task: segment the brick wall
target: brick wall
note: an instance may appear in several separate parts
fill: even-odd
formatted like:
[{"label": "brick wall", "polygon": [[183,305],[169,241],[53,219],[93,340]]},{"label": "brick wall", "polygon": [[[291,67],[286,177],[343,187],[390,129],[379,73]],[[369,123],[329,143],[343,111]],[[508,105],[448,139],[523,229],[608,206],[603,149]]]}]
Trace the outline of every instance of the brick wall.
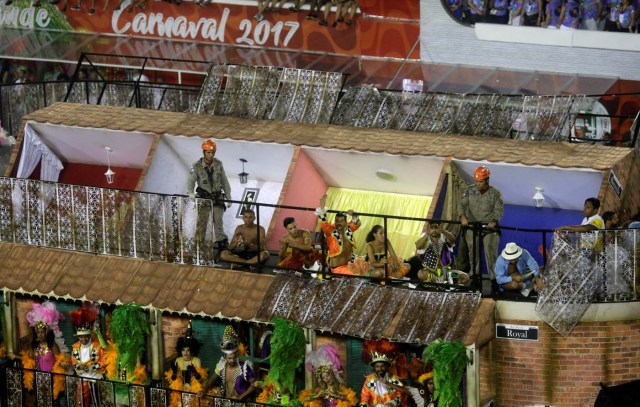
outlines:
[{"label": "brick wall", "polygon": [[[602,202],[601,215],[604,211],[613,210],[618,212],[621,221],[623,222],[637,213],[640,206],[640,159],[639,155],[634,153],[630,150],[631,153],[614,165],[612,169],[605,172],[599,195]],[[609,182],[609,176],[611,171],[616,175],[623,189],[621,197],[619,199]]]},{"label": "brick wall", "polygon": [[598,385],[601,381],[608,385],[616,385],[640,378],[640,320],[579,323],[571,334],[566,339],[542,322],[502,320],[497,322],[539,326],[539,338],[538,342],[495,339],[480,350],[481,366],[481,399],[494,393],[496,404],[502,407],[511,407],[537,404],[558,407],[592,407],[599,390]]},{"label": "brick wall", "polygon": [[164,340],[164,348],[165,358],[168,358],[176,354],[176,345],[179,338],[185,335],[186,329],[190,318],[163,314],[162,319],[162,329]]}]

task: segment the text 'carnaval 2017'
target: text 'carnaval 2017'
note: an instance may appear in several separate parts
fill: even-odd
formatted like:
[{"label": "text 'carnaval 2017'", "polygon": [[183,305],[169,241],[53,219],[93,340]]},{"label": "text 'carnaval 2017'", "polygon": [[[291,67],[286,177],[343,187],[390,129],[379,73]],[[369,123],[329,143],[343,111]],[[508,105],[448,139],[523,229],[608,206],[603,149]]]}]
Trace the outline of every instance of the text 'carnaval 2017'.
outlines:
[{"label": "text 'carnaval 2017'", "polygon": [[[225,42],[225,31],[230,10],[225,7],[219,20],[212,18],[200,18],[196,21],[192,21],[184,16],[166,16],[161,13],[139,13],[134,16],[131,22],[121,22],[121,17],[132,0],[125,0],[119,10],[114,11],[111,22],[112,29],[115,34],[137,34],[157,36],[166,38],[197,39]],[[274,46],[282,46],[287,47],[300,26],[297,21],[277,22],[272,27],[270,22],[266,20],[261,21],[254,25],[253,20],[245,19],[240,22],[239,30],[243,33],[240,37],[234,39],[236,44],[261,45],[272,42]]]}]

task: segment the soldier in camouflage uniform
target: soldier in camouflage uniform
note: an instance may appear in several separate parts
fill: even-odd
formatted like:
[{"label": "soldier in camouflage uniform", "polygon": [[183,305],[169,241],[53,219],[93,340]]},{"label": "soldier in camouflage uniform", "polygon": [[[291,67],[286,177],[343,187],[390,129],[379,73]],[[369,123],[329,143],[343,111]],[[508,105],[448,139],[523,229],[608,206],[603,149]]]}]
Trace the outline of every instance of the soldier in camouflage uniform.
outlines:
[{"label": "soldier in camouflage uniform", "polygon": [[[215,240],[218,250],[218,255],[228,246],[228,238],[224,231],[223,222],[223,215],[226,208],[223,199],[231,197],[230,185],[225,173],[222,162],[214,157],[216,152],[216,144],[209,139],[202,143],[203,157],[193,164],[189,173],[187,189],[190,198],[201,198],[198,203],[198,216],[196,237],[200,248],[204,249],[206,240],[206,231],[210,213],[213,212],[213,217]],[[231,207],[231,202],[227,202],[227,207]]]},{"label": "soldier in camouflage uniform", "polygon": [[[484,166],[479,166],[474,173],[475,184],[470,186],[465,190],[462,198],[458,204],[458,211],[463,230],[463,237],[468,247],[469,265],[474,265],[473,253],[474,248],[473,230],[464,228],[471,223],[485,223],[488,229],[481,231],[487,269],[491,280],[495,282],[495,264],[498,256],[499,238],[499,233],[496,228],[503,216],[504,208],[501,192],[489,185],[490,170]],[[471,270],[470,274],[480,275],[480,251],[478,247],[476,254],[475,263],[475,270]]]}]

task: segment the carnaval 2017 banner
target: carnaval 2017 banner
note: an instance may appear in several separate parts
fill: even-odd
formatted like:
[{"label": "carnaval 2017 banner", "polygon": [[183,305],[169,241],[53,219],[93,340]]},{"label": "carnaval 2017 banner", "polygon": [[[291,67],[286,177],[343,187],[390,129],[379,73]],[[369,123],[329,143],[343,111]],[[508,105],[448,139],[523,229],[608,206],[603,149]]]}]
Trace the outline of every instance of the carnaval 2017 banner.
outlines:
[{"label": "carnaval 2017 banner", "polygon": [[[254,18],[258,11],[257,6],[247,5],[247,1],[214,1],[203,7],[194,2],[184,1],[179,5],[161,1],[141,0],[124,0],[119,6],[119,0],[88,1],[84,0],[80,3],[81,10],[73,10],[78,0],[62,0],[55,6],[43,0],[39,8],[32,7],[29,0],[15,0],[11,6],[0,5],[0,25],[5,27],[46,29],[114,34],[122,36],[147,37],[237,45],[324,52],[339,54],[379,56],[405,58],[419,34],[419,24],[417,20],[398,20],[397,13],[409,15],[416,10],[378,10],[390,14],[392,18],[363,18],[359,12],[351,25],[340,24],[336,27],[319,25],[317,20],[306,20],[308,10],[293,12],[284,7],[282,11],[265,13],[262,22]],[[399,0],[399,7],[407,8],[404,0]],[[333,22],[336,16],[330,15],[329,23]],[[90,13],[91,6],[95,8],[94,13]]]}]

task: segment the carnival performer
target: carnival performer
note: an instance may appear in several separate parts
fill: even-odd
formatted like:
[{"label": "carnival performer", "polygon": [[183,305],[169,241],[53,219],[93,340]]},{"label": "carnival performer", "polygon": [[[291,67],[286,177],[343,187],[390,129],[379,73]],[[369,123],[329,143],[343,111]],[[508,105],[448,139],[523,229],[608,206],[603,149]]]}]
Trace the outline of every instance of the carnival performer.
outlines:
[{"label": "carnival performer", "polygon": [[395,376],[388,374],[388,370],[392,367],[392,360],[385,354],[374,352],[371,356],[370,366],[374,369],[374,373],[366,376],[362,389],[360,407],[378,407],[382,406],[389,407],[396,407],[401,405],[402,396],[401,392],[390,387],[386,383],[390,383],[396,386],[403,386],[402,382]]},{"label": "carnival performer", "polygon": [[208,390],[218,383],[220,384],[220,389],[219,396],[237,400],[246,400],[255,390],[255,376],[252,365],[250,361],[240,361],[238,357],[240,346],[238,336],[232,326],[226,326],[223,335],[223,340],[220,346],[222,351],[225,355],[221,357],[217,364],[214,372],[206,383],[199,395],[206,394]]},{"label": "carnival performer", "polygon": [[398,386],[390,382],[386,382],[386,385],[393,389],[401,392],[411,397],[414,401],[417,407],[437,407],[438,403],[435,397],[435,388],[433,380],[434,372],[430,371],[423,374],[417,380],[419,385],[418,387],[408,386]]},{"label": "carnival performer", "polygon": [[295,381],[295,370],[304,362],[306,341],[302,328],[294,322],[276,317],[273,321],[274,327],[270,342],[271,352],[268,358],[270,365],[269,373],[264,382],[256,384],[263,388],[256,401],[260,403],[290,406],[300,404],[296,396]]},{"label": "carnival performer", "polygon": [[349,388],[345,385],[341,374],[341,370],[343,366],[340,360],[337,348],[332,344],[326,344],[321,346],[315,351],[309,352],[306,357],[305,365],[308,370],[313,373],[313,390],[303,390],[299,396],[299,400],[303,403],[304,407],[352,407],[358,404],[358,399],[354,391]]},{"label": "carnival performer", "polygon": [[[353,234],[360,226],[360,221],[357,215],[351,210],[346,213],[340,212],[335,215],[335,223],[328,223],[326,215],[328,210],[325,206],[327,196],[325,194],[320,201],[320,207],[316,209],[315,213],[320,219],[320,225],[326,239],[328,254],[328,263],[332,273],[339,274],[354,275],[354,270],[353,261],[355,245]],[[347,223],[347,215],[351,216],[351,221]]]},{"label": "carnival performer", "polygon": [[[76,310],[70,312],[70,318],[79,340],[72,347],[71,364],[76,374],[86,380],[82,380],[82,404],[84,407],[93,406],[100,406],[99,393],[96,388],[95,379],[102,379],[105,365],[104,358],[104,351],[106,345],[97,326],[98,312],[97,308],[90,304],[85,304],[84,306]],[[95,332],[95,337],[91,334]]]},{"label": "carnival performer", "polygon": [[[179,355],[175,360],[172,367],[166,374],[166,378],[169,383],[169,388],[175,390],[192,393],[199,393],[203,390],[202,383],[207,379],[207,371],[201,367],[201,361],[198,356],[202,344],[194,337],[192,323],[193,322],[189,321],[185,335],[179,338],[177,342],[176,350]],[[180,406],[182,397],[179,392],[172,392],[170,398],[170,406],[175,407]],[[194,405],[193,395],[186,398],[187,404]]]},{"label": "carnival performer", "polygon": [[[70,366],[69,355],[61,351],[69,352],[58,324],[60,320],[64,319],[64,315],[58,311],[54,303],[45,300],[42,304],[34,303],[31,311],[25,315],[29,326],[33,328],[31,349],[21,352],[20,356],[10,354],[8,357],[20,359],[24,368],[54,373],[53,382],[53,399],[57,400],[64,387],[66,369]],[[24,387],[28,390],[32,390],[34,383],[34,373],[26,369],[23,376]]]},{"label": "carnival performer", "polygon": [[111,314],[105,315],[107,346],[105,350],[105,375],[108,380],[126,382],[141,385],[147,384],[148,377],[145,365],[141,363],[141,359],[146,349],[146,339],[145,335],[149,333],[148,322],[145,315],[139,306],[134,304],[127,304],[116,307]]},{"label": "carnival performer", "polygon": [[298,228],[295,218],[291,217],[286,217],[283,222],[284,227],[287,229],[287,233],[280,239],[280,249],[278,267],[282,267],[290,269],[309,269],[313,267],[319,259],[319,253],[313,248],[309,231]]},{"label": "carnival performer", "polygon": [[[377,278],[382,278],[386,277],[393,278],[400,278],[407,274],[410,268],[409,264],[405,264],[402,258],[397,257],[394,249],[391,243],[386,237],[384,226],[378,225],[374,225],[368,234],[366,238],[367,243],[365,247],[367,252],[366,259],[367,268],[363,274],[369,276]],[[385,275],[385,264],[388,275]]]}]

